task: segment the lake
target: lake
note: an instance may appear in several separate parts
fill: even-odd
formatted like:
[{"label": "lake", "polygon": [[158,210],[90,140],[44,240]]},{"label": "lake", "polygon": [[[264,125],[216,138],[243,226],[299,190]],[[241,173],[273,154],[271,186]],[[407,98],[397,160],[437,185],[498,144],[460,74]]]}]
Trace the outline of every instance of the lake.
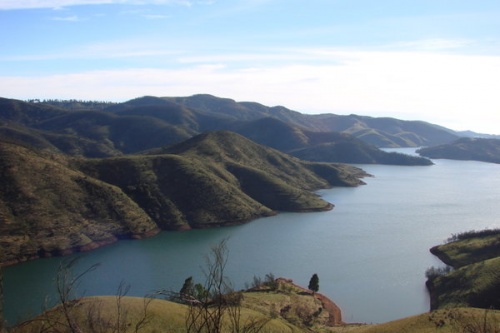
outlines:
[{"label": "lake", "polygon": [[[334,300],[342,309],[344,322],[380,323],[429,311],[429,300],[425,285],[425,272],[429,267],[444,265],[429,252],[429,248],[442,242],[454,233],[500,227],[500,165],[469,161],[434,160],[435,165],[426,167],[411,167],[372,165],[361,165],[363,169],[375,177],[365,178],[367,185],[355,188],[338,188],[318,191],[324,199],[335,204],[333,211],[313,213],[282,213],[276,216],[260,219],[241,226],[183,232],[163,232],[153,238],[137,241],[124,241],[83,254],[78,254],[77,272],[99,262],[99,268],[87,274],[79,289],[81,295],[115,294],[120,282],[127,282],[131,287],[129,295],[143,296],[160,289],[179,290],[185,278],[193,275],[195,282],[203,280],[203,265],[211,247],[227,237],[229,250],[229,260],[226,272],[236,289],[242,288],[256,276],[264,277],[268,273],[293,279],[295,283],[307,286],[312,273],[318,273],[320,292]],[[55,273],[60,262],[68,257],[44,259],[9,267],[5,271],[4,283],[5,295],[5,315],[10,324],[21,318],[41,312],[47,295],[53,295]]]}]

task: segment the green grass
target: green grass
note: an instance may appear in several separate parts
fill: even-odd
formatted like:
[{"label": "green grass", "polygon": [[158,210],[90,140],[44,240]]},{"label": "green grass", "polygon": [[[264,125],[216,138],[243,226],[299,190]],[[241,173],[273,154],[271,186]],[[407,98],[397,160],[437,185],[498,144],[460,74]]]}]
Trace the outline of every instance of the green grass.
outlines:
[{"label": "green grass", "polygon": [[500,257],[495,258],[482,261],[462,267],[448,274],[432,279],[432,285],[431,290],[433,308],[444,308],[464,306],[470,306],[484,308],[500,308]]},{"label": "green grass", "polygon": [[500,232],[496,229],[477,232],[469,232],[453,236],[447,244],[432,247],[431,252],[439,257],[443,262],[454,267],[454,270],[446,274],[437,274],[430,276],[427,283],[431,296],[431,309],[463,306],[500,309]]},{"label": "green grass", "polygon": [[[83,332],[91,332],[90,322],[97,326],[104,327],[107,322],[112,326],[117,327],[117,314],[120,313],[121,321],[127,328],[126,332],[133,332],[136,325],[146,313],[146,323],[140,332],[146,333],[163,332],[185,332],[185,318],[188,310],[188,306],[164,300],[156,299],[151,300],[135,297],[123,297],[120,304],[122,310],[118,311],[117,302],[117,297],[111,296],[81,298],[70,314]],[[304,329],[280,317],[271,318],[268,313],[263,313],[261,308],[256,310],[242,305],[240,321],[242,325],[255,321],[262,320],[266,323],[262,332],[267,333],[273,332],[280,333],[295,333],[304,332]],[[49,322],[65,322],[60,306],[51,310],[32,320],[13,329],[11,333],[19,333],[38,332],[42,325],[47,326]],[[100,332],[113,332],[113,327],[99,331]],[[65,332],[64,325],[56,325]],[[229,322],[227,317],[225,326],[229,328]],[[253,302],[253,297],[244,303]]]},{"label": "green grass", "polygon": [[480,261],[500,256],[500,232],[497,233],[489,234],[482,236],[468,237],[432,248],[431,251],[447,264],[456,268]]}]

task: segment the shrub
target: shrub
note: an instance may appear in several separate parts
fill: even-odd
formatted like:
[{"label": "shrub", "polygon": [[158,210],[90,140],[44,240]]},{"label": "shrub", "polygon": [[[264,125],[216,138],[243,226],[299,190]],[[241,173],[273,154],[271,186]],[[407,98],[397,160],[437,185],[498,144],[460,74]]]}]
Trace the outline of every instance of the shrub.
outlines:
[{"label": "shrub", "polygon": [[496,228],[498,229],[487,229],[478,231],[474,230],[463,232],[456,234],[454,234],[445,241],[448,243],[463,240],[469,239],[477,237],[485,237],[489,236],[500,235],[500,229]]},{"label": "shrub", "polygon": [[435,278],[449,274],[453,269],[451,266],[439,267],[435,267],[433,266],[426,270],[425,275],[427,279],[431,280]]}]

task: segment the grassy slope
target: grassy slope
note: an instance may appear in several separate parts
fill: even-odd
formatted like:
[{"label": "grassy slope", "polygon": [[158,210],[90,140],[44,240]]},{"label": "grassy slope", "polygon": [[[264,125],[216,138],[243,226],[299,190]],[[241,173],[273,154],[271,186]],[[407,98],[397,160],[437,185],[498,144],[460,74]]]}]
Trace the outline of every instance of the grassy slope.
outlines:
[{"label": "grassy slope", "polygon": [[239,135],[229,132],[212,132],[198,136],[172,147],[153,151],[152,155],[130,156],[117,158],[85,160],[78,166],[88,174],[119,187],[132,198],[164,229],[177,229],[239,223],[261,216],[271,214],[275,211],[296,211],[319,210],[328,208],[329,204],[310,191],[333,186],[354,186],[360,184],[359,178],[365,174],[359,169],[347,166],[311,163],[303,162],[274,150],[258,145]]},{"label": "grassy slope", "polygon": [[151,232],[157,228],[150,218],[128,197],[118,188],[88,176],[70,167],[67,158],[61,155],[44,153],[15,145],[0,143],[0,236],[3,253],[2,262],[15,262],[46,255],[63,254],[78,249],[90,249],[100,244],[112,242],[118,237],[140,236]]},{"label": "grassy slope", "polygon": [[473,333],[493,333],[498,332],[500,323],[500,311],[496,310],[487,311],[489,310],[470,308],[454,308],[456,309],[438,310],[433,312],[401,319],[382,324],[347,328],[346,330],[335,330],[335,332],[372,333],[433,333],[437,332],[444,333],[458,333],[462,332]]},{"label": "grassy slope", "polygon": [[476,237],[468,238],[457,241],[451,242],[431,248],[431,253],[439,257],[444,263],[453,267],[457,268],[488,259],[494,258],[500,256],[500,232],[495,234],[487,235],[483,237]]},{"label": "grassy slope", "polygon": [[437,277],[432,280],[431,293],[431,308],[444,308],[464,306],[470,306],[484,308],[500,308],[500,257],[495,258],[482,261],[462,267],[446,275]]},{"label": "grassy slope", "polygon": [[[263,332],[290,333],[303,332],[305,327],[295,313],[297,307],[300,303],[303,311],[316,311],[322,305],[308,295],[300,295],[293,293],[285,293],[253,292],[244,294],[244,299],[241,310],[241,324],[257,320],[267,321]],[[187,311],[187,306],[160,299],[154,299],[147,305],[148,323],[141,332],[185,332],[185,323],[184,319]],[[89,308],[100,314],[99,318],[109,321],[116,322],[117,312],[117,296],[101,296],[80,299],[72,315],[85,331],[89,331]],[[126,332],[133,332],[133,328],[140,319],[144,312],[145,305],[149,300],[137,297],[123,297],[121,301],[123,319],[130,324],[130,329]],[[35,320],[28,324],[22,325],[15,329],[14,333],[32,332],[33,327],[38,327],[43,319],[49,317],[62,319],[61,314],[57,308],[42,315]],[[271,311],[277,311],[286,306],[291,307],[283,317],[277,314],[270,318]],[[318,316],[318,327],[322,327],[320,323],[324,321],[324,316]],[[113,330],[104,330],[105,333]],[[226,325],[230,324],[226,319]]]},{"label": "grassy slope", "polygon": [[359,178],[365,174],[359,169],[347,166],[303,162],[274,150],[256,144],[236,134],[228,132],[215,132],[194,138],[169,150],[170,154],[130,156],[101,159],[79,159],[0,142],[0,181],[0,214],[3,218],[0,222],[0,242],[5,249],[2,262],[16,262],[47,255],[64,254],[72,251],[87,250],[120,238],[147,235],[158,229],[186,229],[194,227],[206,227],[241,223],[280,211],[303,211],[328,209],[332,206],[310,191],[331,186],[354,186],[362,183]]},{"label": "grassy slope", "polygon": [[[320,316],[313,325],[305,326],[294,314],[299,308],[312,310],[316,310],[319,305],[308,295],[282,294],[263,292],[261,293],[245,293],[241,316],[241,323],[247,323],[252,320],[268,320],[262,332],[288,333],[311,332],[326,333],[330,332],[375,333],[434,333],[479,332],[490,333],[497,332],[500,324],[500,311],[469,308],[463,308],[440,310],[376,325],[349,324],[332,327],[323,325],[324,319]],[[164,300],[154,299],[147,306],[148,321],[146,325],[140,332],[148,333],[159,332],[185,332],[185,324],[186,306]],[[115,324],[117,316],[117,298],[113,296],[101,296],[81,299],[73,314],[83,328],[89,331],[89,309],[94,310],[94,318],[101,318],[101,322],[109,321]],[[123,297],[121,302],[122,306],[122,320],[130,325],[128,332],[133,332],[135,325],[143,316],[146,299],[135,297]],[[41,326],[41,321],[36,320],[30,323],[19,326],[12,330],[12,333],[26,333],[36,331],[32,329]],[[270,313],[282,309],[289,304],[295,306],[282,316],[276,315],[271,318]],[[61,318],[59,313],[53,311],[42,315],[38,319],[46,319],[47,314],[53,318]],[[109,329],[100,332],[113,332]],[[490,330],[483,330],[484,326]],[[100,316],[95,315],[100,312]]]},{"label": "grassy slope", "polygon": [[455,241],[432,248],[431,252],[456,269],[449,274],[432,277],[428,280],[427,284],[431,293],[431,309],[461,306],[471,306],[485,308],[500,308],[500,231],[492,231],[485,234],[476,234],[472,233]]}]

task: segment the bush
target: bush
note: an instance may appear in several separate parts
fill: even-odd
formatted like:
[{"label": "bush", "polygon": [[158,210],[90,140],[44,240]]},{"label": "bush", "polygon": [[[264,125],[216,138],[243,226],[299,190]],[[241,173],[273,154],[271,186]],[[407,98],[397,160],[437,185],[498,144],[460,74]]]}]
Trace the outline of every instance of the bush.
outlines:
[{"label": "bush", "polygon": [[426,270],[425,275],[427,279],[431,280],[441,276],[444,276],[450,273],[453,269],[451,266],[439,267],[435,267],[433,266]]},{"label": "bush", "polygon": [[496,228],[498,229],[488,229],[477,231],[476,230],[472,230],[456,234],[454,234],[446,240],[446,243],[469,239],[477,237],[485,237],[489,236],[500,235],[500,229]]}]

